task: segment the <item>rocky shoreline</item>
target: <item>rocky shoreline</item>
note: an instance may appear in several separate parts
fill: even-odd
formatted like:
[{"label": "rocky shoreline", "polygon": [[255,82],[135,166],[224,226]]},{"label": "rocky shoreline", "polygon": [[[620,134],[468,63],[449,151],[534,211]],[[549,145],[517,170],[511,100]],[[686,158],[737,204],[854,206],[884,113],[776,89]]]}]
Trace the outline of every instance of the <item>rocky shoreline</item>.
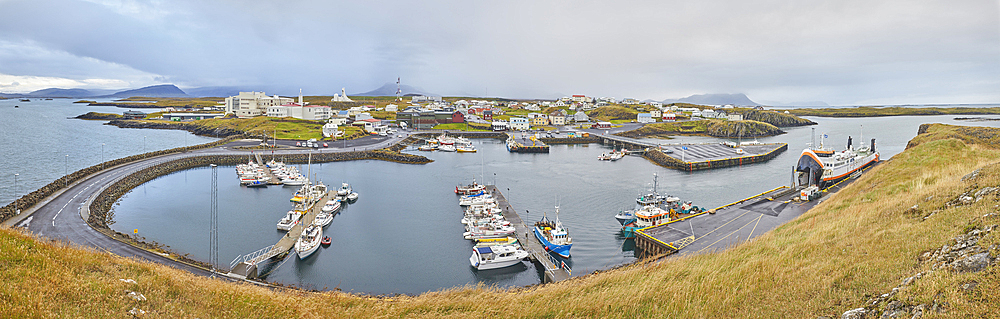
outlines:
[{"label": "rocky shoreline", "polygon": [[244,135],[246,132],[228,128],[209,128],[202,126],[189,123],[179,122],[157,121],[140,121],[130,120],[114,119],[105,124],[119,127],[120,128],[133,128],[156,129],[163,129],[184,130],[189,131],[197,135],[210,136],[225,137],[237,135]]}]

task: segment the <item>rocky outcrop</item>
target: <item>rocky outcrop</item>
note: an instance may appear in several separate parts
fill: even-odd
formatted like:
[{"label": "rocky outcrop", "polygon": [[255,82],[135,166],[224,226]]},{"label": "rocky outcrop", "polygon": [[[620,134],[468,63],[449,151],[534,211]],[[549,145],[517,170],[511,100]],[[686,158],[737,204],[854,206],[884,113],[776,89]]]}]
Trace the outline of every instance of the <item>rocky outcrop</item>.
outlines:
[{"label": "rocky outcrop", "polygon": [[183,122],[155,121],[118,120],[112,120],[105,124],[125,128],[165,129],[186,130],[198,135],[224,137],[244,134],[244,132],[229,128],[214,128]]},{"label": "rocky outcrop", "polygon": [[753,137],[765,137],[783,134],[786,132],[771,124],[751,120],[737,121],[729,121],[713,120],[708,125],[706,134],[710,136],[726,138]]},{"label": "rocky outcrop", "polygon": [[89,112],[84,114],[74,117],[75,119],[94,120],[115,120],[122,119],[123,116],[118,114],[108,113]]},{"label": "rocky outcrop", "polygon": [[753,110],[743,112],[743,119],[756,121],[770,124],[779,127],[789,127],[813,125],[818,124],[810,120],[804,119],[794,115],[781,113],[773,111]]}]

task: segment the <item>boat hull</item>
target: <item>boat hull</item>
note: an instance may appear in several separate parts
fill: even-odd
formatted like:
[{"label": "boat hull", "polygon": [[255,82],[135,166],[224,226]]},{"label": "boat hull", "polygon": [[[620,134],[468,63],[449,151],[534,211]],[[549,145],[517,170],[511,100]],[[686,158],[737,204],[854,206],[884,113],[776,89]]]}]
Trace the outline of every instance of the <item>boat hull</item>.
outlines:
[{"label": "boat hull", "polygon": [[470,258],[470,265],[478,270],[485,270],[503,268],[512,266],[518,264],[522,262],[519,258],[518,260],[496,261],[486,262],[480,263],[477,261],[475,255]]},{"label": "boat hull", "polygon": [[642,228],[634,226],[634,224],[630,223],[623,226],[621,231],[625,238],[636,238],[635,231],[640,229]]},{"label": "boat hull", "polygon": [[534,229],[534,233],[537,239],[541,242],[544,247],[546,251],[556,254],[564,258],[570,258],[570,251],[572,244],[565,245],[561,245],[555,244],[549,241],[542,235],[540,230],[536,226]]}]

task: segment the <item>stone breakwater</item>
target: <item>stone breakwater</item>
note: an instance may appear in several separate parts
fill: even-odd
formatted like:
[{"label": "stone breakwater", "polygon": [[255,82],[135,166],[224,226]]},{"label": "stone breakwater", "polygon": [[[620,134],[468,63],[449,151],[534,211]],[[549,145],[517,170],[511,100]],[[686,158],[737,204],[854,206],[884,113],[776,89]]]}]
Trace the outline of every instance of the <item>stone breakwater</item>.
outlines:
[{"label": "stone breakwater", "polygon": [[152,157],[162,155],[214,147],[228,143],[238,137],[231,137],[210,143],[191,146],[158,151],[130,156],[109,161],[85,168],[69,174],[58,179],[40,188],[17,199],[13,202],[3,207],[0,207],[0,221],[5,221],[16,215],[14,207],[15,203],[18,208],[22,210],[26,208],[34,206],[45,198],[53,194],[67,186],[90,175],[98,172],[106,168]]},{"label": "stone breakwater", "polygon": [[539,138],[539,140],[546,144],[552,145],[553,144],[579,144],[602,143],[602,138],[594,136],[596,137],[585,137],[563,138]]},{"label": "stone breakwater", "polygon": [[104,125],[112,125],[121,128],[131,128],[162,129],[185,130],[198,135],[225,137],[238,135],[242,136],[246,133],[239,130],[228,128],[212,128],[190,123],[162,121],[157,121],[153,122],[149,121],[123,120],[119,119],[110,121]]},{"label": "stone breakwater", "polygon": [[[246,155],[215,155],[184,158],[148,167],[131,174],[115,182],[97,196],[90,206],[90,215],[87,222],[96,228],[107,228],[113,219],[113,206],[116,201],[132,189],[160,176],[187,169],[206,166],[211,164],[224,165],[235,165],[246,161]],[[415,155],[398,153],[390,150],[380,149],[364,151],[335,153],[313,153],[311,162],[328,162],[372,159],[411,164],[424,164],[432,161],[426,157]],[[309,154],[287,154],[282,156],[284,163],[307,163],[309,159]]]}]

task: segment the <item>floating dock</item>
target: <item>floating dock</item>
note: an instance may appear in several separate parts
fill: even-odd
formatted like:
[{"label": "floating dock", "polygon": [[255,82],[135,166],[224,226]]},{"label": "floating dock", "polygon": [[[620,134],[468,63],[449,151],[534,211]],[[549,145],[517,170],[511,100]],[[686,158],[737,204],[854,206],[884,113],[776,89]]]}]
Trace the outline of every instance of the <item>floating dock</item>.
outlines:
[{"label": "floating dock", "polygon": [[640,150],[645,151],[643,156],[656,164],[666,167],[682,170],[692,171],[743,165],[768,161],[787,149],[787,143],[746,143],[741,145],[720,143],[664,144],[656,143],[614,135],[600,135],[603,144],[607,144],[617,148],[626,148],[633,152]]},{"label": "floating dock", "polygon": [[332,191],[328,191],[327,195],[316,201],[308,204],[303,215],[300,219],[299,223],[295,225],[275,244],[246,255],[239,256],[232,261],[229,274],[230,277],[236,277],[246,279],[251,279],[258,278],[258,273],[257,264],[273,258],[283,258],[294,246],[303,230],[307,225],[311,225],[316,217],[321,211],[326,202],[337,197],[336,190]]},{"label": "floating dock", "polygon": [[502,209],[505,219],[511,223],[516,229],[515,236],[524,249],[529,252],[529,258],[537,265],[543,267],[544,271],[543,283],[547,283],[559,281],[570,278],[572,272],[571,268],[554,256],[545,251],[543,246],[534,235],[529,226],[522,220],[503,195],[494,185],[487,185],[487,191],[496,199],[498,206]]},{"label": "floating dock", "polygon": [[524,137],[523,132],[521,137],[517,137],[516,133],[509,135],[507,142],[507,148],[509,152],[524,153],[549,153],[549,146],[543,142],[537,137],[533,135],[529,135],[529,137]]}]

